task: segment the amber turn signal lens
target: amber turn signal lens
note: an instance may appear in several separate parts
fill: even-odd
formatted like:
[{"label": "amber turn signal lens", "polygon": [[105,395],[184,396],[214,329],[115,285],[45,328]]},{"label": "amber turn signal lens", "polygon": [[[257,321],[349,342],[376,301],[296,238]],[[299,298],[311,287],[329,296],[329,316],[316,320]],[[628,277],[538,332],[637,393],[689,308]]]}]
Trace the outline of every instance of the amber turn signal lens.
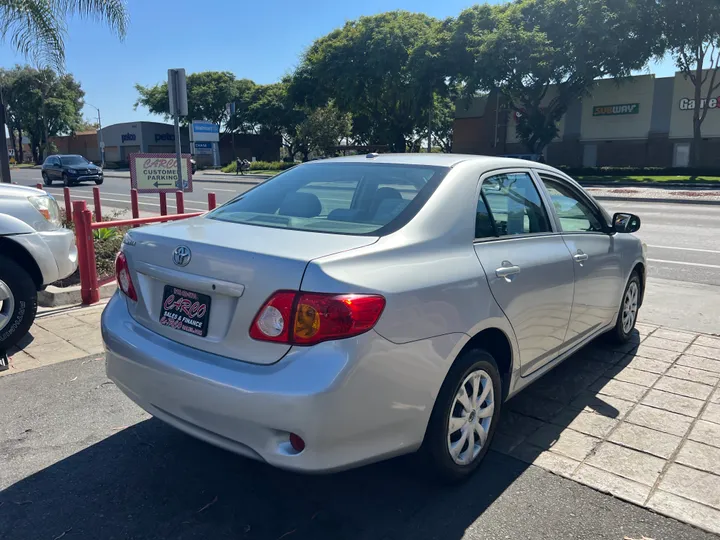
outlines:
[{"label": "amber turn signal lens", "polygon": [[318,331],[320,327],[320,316],[318,312],[313,306],[305,304],[299,304],[297,307],[294,329],[294,336],[303,339],[308,339],[313,337]]}]

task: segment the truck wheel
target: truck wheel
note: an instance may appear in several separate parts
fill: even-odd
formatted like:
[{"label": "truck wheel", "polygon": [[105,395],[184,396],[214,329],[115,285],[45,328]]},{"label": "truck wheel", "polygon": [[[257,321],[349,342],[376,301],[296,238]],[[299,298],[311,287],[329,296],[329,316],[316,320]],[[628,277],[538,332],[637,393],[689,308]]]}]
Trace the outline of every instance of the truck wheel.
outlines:
[{"label": "truck wheel", "polygon": [[29,330],[34,320],[37,309],[37,291],[31,276],[13,260],[6,257],[0,256],[0,352],[5,351],[18,342]]}]

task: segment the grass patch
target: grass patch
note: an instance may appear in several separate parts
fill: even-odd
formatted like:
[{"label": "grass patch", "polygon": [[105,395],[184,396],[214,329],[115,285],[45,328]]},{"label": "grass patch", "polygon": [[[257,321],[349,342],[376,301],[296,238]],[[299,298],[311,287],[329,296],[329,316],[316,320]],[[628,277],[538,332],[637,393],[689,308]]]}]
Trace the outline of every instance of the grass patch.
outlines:
[{"label": "grass patch", "polygon": [[640,184],[644,183],[665,182],[675,182],[687,184],[706,183],[717,183],[720,187],[720,176],[685,176],[681,175],[677,176],[663,176],[630,175],[626,176],[579,176],[575,179],[581,183],[613,184],[620,183],[636,183]]}]

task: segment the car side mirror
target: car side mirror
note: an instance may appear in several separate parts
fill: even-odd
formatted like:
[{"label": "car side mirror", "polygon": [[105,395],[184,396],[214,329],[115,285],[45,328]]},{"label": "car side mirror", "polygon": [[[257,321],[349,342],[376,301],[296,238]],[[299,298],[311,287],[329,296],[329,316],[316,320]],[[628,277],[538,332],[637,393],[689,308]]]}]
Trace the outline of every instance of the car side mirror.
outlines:
[{"label": "car side mirror", "polygon": [[639,230],[641,225],[641,219],[636,215],[628,213],[615,213],[613,217],[613,231],[620,233],[633,233]]}]

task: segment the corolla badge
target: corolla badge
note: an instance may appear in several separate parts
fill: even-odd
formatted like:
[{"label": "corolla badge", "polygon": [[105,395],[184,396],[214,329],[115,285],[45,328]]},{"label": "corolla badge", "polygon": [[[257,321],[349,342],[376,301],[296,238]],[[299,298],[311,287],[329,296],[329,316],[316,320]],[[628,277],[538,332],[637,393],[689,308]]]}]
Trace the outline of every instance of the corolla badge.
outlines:
[{"label": "corolla badge", "polygon": [[191,253],[190,249],[186,246],[178,246],[173,253],[173,262],[177,265],[183,267],[188,265],[191,259]]}]

